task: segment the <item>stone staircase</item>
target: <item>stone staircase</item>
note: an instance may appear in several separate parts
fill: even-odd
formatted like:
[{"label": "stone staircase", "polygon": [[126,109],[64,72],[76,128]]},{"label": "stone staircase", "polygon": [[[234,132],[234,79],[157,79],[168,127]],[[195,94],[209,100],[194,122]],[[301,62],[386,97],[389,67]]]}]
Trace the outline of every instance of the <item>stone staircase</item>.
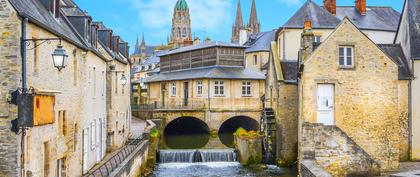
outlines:
[{"label": "stone staircase", "polygon": [[372,159],[370,155],[351,139],[346,133],[336,126],[325,126],[322,124],[304,123],[302,127],[302,142],[301,151],[303,160],[313,160],[322,168],[334,176],[375,176],[380,174],[380,167],[378,163]]},{"label": "stone staircase", "polygon": [[271,108],[265,108],[263,111],[261,119],[261,131],[263,134],[263,162],[267,164],[275,164],[276,158],[276,130],[277,132],[275,114],[273,109]]}]

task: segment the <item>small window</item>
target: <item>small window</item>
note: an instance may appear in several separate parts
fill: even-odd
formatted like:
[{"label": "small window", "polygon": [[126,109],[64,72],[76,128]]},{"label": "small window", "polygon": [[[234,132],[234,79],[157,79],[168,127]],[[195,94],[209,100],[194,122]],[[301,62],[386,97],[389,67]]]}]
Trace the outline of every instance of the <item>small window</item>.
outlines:
[{"label": "small window", "polygon": [[215,81],[215,95],[218,96],[223,96],[224,94],[224,81]]},{"label": "small window", "polygon": [[314,35],[314,42],[317,43],[321,43],[321,36],[320,35],[316,35],[315,37]]},{"label": "small window", "polygon": [[202,81],[197,81],[197,95],[200,95],[200,97],[203,93],[203,88]]},{"label": "small window", "polygon": [[176,96],[176,82],[172,82],[171,85],[171,96]]},{"label": "small window", "polygon": [[246,81],[242,82],[242,96],[251,96],[251,82],[249,81]]},{"label": "small window", "polygon": [[339,49],[339,62],[340,68],[353,68],[354,66],[354,48],[351,46],[340,46]]},{"label": "small window", "polygon": [[258,64],[258,60],[257,55],[254,55],[253,58],[253,64],[256,65]]}]

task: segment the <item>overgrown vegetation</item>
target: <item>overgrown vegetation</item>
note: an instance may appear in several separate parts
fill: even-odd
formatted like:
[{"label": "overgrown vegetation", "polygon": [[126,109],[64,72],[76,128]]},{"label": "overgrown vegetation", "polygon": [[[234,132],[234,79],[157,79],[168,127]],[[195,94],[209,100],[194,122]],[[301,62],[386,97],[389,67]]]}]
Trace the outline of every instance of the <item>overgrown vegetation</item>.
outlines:
[{"label": "overgrown vegetation", "polygon": [[159,131],[155,128],[153,128],[150,132],[150,137],[155,138],[159,136]]},{"label": "overgrown vegetation", "polygon": [[239,128],[238,128],[234,134],[234,136],[243,137],[255,137],[260,136],[260,133],[256,131],[250,130],[252,131],[248,131],[244,129],[241,127]]}]

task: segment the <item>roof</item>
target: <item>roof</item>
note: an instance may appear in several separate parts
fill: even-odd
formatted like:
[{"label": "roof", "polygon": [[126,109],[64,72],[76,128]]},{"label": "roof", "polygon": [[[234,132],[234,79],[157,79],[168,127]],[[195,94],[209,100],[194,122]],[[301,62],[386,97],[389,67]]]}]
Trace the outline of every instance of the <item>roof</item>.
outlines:
[{"label": "roof", "polygon": [[214,67],[199,68],[179,71],[171,72],[160,73],[147,78],[146,82],[153,82],[168,81],[179,80],[200,79],[235,79],[258,80],[265,80],[265,75],[261,72],[246,68],[240,67],[234,67],[212,66]]},{"label": "roof", "polygon": [[411,75],[409,67],[409,65],[401,47],[399,44],[379,44],[378,46],[398,65],[399,71],[398,78],[401,80],[407,80],[411,79]]},{"label": "roof", "polygon": [[202,49],[206,48],[219,47],[231,47],[242,48],[246,48],[245,46],[237,44],[227,43],[215,41],[213,42],[205,43],[183,47],[171,50],[163,54],[157,55],[160,56],[164,56],[179,53],[185,52]]},{"label": "roof", "polygon": [[365,15],[361,15],[358,11],[354,6],[337,6],[335,17],[323,7],[320,6],[311,0],[307,0],[305,4],[283,25],[283,28],[303,28],[304,22],[309,19],[312,23],[312,28],[320,28],[333,29],[347,16],[359,29],[366,30],[397,31],[398,23],[400,17],[400,13],[396,11],[391,7],[382,7],[368,6],[367,11]]},{"label": "roof", "polygon": [[297,83],[298,71],[298,63],[297,61],[293,61],[284,60],[280,61],[284,77],[284,81],[288,83]]},{"label": "roof", "polygon": [[[145,56],[152,56],[154,53],[156,46],[146,46],[144,53]],[[134,55],[139,55],[143,54],[141,49],[140,47],[142,46],[136,46],[135,50],[133,54]]]},{"label": "roof", "polygon": [[[420,0],[406,0],[406,6],[404,6],[404,11],[408,11],[408,14],[406,18],[408,18],[408,25],[409,35],[408,37],[410,45],[409,55],[411,56],[411,59],[420,60],[420,9]],[[403,16],[402,18],[401,16],[401,22],[402,20]]]},{"label": "roof", "polygon": [[54,18],[46,8],[41,3],[41,1],[25,0],[12,0],[14,1],[9,1],[21,16],[28,18],[30,22],[42,27],[56,35],[61,37],[67,41],[87,50],[88,47],[84,44],[73,30],[71,26],[65,17],[61,14],[58,20]]},{"label": "roof", "polygon": [[355,7],[351,6],[337,6],[336,17],[342,20],[347,16],[359,29],[364,30],[374,30],[393,31],[397,31],[400,15],[401,14],[390,7],[380,7],[368,6],[367,11],[365,15],[361,15]]},{"label": "roof", "polygon": [[184,0],[178,0],[175,6],[175,9],[178,10],[187,10],[188,8],[187,2]]},{"label": "roof", "polygon": [[275,30],[272,31],[264,32],[263,32],[251,35],[249,38],[249,40],[243,45],[249,46],[245,51],[246,53],[262,51],[266,51],[269,52],[270,50],[271,42],[274,41],[275,41]]},{"label": "roof", "polygon": [[335,28],[340,22],[340,20],[334,16],[329,12],[323,8],[321,7],[311,0],[307,0],[303,5],[283,26],[285,28],[303,28],[305,20],[310,20],[312,23],[312,28]]}]

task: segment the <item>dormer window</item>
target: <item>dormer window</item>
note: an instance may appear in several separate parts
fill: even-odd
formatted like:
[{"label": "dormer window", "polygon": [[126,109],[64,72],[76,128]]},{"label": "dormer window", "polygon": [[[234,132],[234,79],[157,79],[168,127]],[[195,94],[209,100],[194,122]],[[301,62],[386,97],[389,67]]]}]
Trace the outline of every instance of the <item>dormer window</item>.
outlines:
[{"label": "dormer window", "polygon": [[53,15],[55,18],[59,18],[60,1],[61,0],[50,0],[49,3],[49,10]]}]

